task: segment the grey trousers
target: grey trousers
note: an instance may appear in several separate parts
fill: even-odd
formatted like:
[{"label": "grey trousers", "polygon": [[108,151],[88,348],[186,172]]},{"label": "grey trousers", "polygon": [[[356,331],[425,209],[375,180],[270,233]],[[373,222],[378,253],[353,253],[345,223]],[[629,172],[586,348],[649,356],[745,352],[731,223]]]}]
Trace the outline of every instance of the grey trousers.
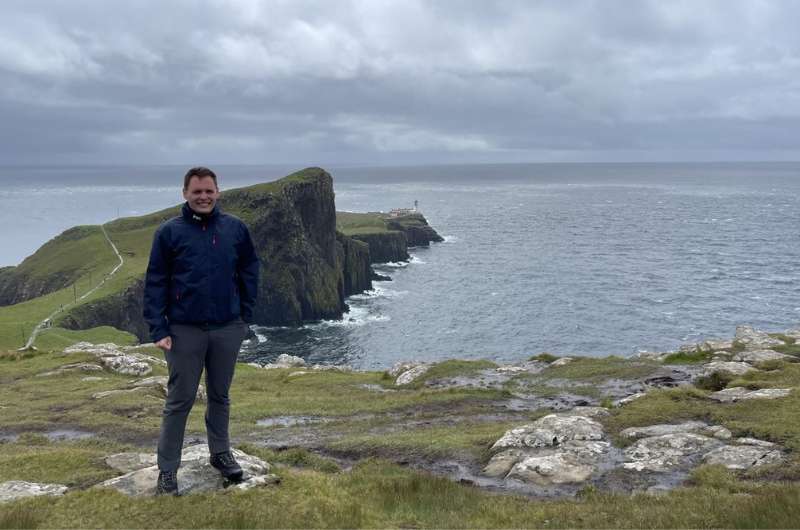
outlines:
[{"label": "grey trousers", "polygon": [[217,328],[185,324],[170,323],[172,349],[165,352],[169,373],[167,395],[163,412],[157,452],[157,463],[160,470],[176,470],[180,465],[186,422],[194,403],[201,375],[205,367],[207,402],[205,420],[209,449],[212,454],[229,450],[230,446],[228,432],[230,403],[229,392],[239,351],[248,330],[247,324],[239,318]]}]

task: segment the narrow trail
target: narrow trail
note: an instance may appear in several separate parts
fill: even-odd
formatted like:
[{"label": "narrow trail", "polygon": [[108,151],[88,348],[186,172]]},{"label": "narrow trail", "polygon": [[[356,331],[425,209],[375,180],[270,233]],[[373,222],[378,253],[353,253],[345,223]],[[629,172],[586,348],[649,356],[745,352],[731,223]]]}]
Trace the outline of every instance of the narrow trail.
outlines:
[{"label": "narrow trail", "polygon": [[46,322],[50,321],[54,316],[73,305],[89,296],[99,288],[104,285],[106,281],[110,279],[124,264],[124,260],[118,249],[108,235],[103,225],[99,225],[106,239],[111,246],[118,258],[119,262],[112,271],[104,276],[100,282],[74,301],[58,308],[35,326],[24,347],[18,348],[18,352],[32,348],[37,335],[44,327]]}]

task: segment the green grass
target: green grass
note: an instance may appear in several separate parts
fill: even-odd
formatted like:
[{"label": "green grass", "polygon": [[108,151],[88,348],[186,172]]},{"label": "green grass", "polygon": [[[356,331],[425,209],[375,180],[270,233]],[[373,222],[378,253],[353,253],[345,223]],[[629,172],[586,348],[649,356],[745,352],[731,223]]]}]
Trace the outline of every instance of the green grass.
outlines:
[{"label": "green grass", "polygon": [[800,487],[796,484],[757,484],[739,480],[718,469],[707,469],[695,474],[695,486],[679,489],[662,496],[639,495],[631,496],[589,492],[578,500],[535,500],[513,495],[495,495],[440,477],[391,464],[379,457],[360,461],[349,473],[330,473],[311,470],[280,470],[281,484],[243,492],[205,493],[175,498],[167,497],[131,498],[112,490],[90,490],[70,492],[61,498],[33,498],[0,507],[0,521],[5,527],[76,528],[485,528],[792,528],[800,519]]},{"label": "green grass", "polygon": [[336,211],[336,226],[337,230],[348,236],[352,235],[370,233],[385,233],[389,231],[386,226],[384,219],[385,215],[378,212],[359,213],[351,212],[340,212]]},{"label": "green grass", "polygon": [[687,352],[677,352],[666,356],[663,361],[664,364],[695,364],[707,362],[711,359],[712,352],[703,352],[699,351]]},{"label": "green grass", "polygon": [[614,356],[600,358],[578,357],[563,366],[550,367],[542,374],[549,378],[559,378],[580,380],[588,382],[595,382],[611,378],[628,379],[646,377],[659,369],[660,363],[652,361],[626,359]]}]

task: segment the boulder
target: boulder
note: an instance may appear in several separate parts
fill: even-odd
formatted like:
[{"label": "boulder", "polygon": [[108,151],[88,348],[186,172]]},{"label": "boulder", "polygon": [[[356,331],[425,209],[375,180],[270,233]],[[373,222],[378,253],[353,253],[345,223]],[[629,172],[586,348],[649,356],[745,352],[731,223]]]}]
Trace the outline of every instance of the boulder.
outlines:
[{"label": "boulder", "polygon": [[[210,465],[208,446],[203,443],[193,445],[183,449],[181,465],[177,475],[180,495],[209,491],[222,490],[231,484],[224,480],[219,471]],[[121,476],[107,480],[92,487],[100,488],[105,487],[114,489],[131,496],[153,495],[158,474],[157,464],[130,471]],[[272,466],[258,458],[233,448],[232,453],[244,471],[244,482],[235,485],[234,489],[246,489],[267,484],[274,484],[280,482],[278,477],[268,472]],[[146,458],[136,454],[123,457],[124,454],[113,455],[116,462],[126,462],[134,465]]]},{"label": "boulder", "polygon": [[678,424],[659,424],[643,427],[634,427],[623,429],[620,433],[621,436],[628,438],[636,438],[660,436],[669,434],[688,433],[695,433],[722,439],[730,439],[732,435],[730,431],[724,427],[720,426],[712,426],[700,421],[689,421]]},{"label": "boulder", "polygon": [[645,396],[647,394],[644,392],[639,392],[632,394],[618,400],[615,403],[616,406],[623,406],[640,398]]},{"label": "boulder", "polygon": [[0,503],[12,501],[27,497],[48,495],[46,496],[59,496],[64,494],[69,489],[65,485],[45,483],[39,483],[15,480],[0,482]]},{"label": "boulder", "polygon": [[574,358],[566,356],[567,357],[560,357],[548,365],[551,367],[556,367],[565,365],[575,360],[574,359]]}]

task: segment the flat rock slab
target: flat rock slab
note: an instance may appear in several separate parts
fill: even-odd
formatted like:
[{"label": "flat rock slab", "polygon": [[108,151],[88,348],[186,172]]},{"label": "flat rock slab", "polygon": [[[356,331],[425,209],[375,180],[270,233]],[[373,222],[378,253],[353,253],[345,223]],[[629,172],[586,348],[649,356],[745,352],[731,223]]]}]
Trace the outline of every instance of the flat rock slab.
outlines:
[{"label": "flat rock slab", "polygon": [[747,363],[755,363],[767,361],[780,360],[793,358],[792,356],[771,350],[758,349],[760,350],[746,351],[737,353],[732,356],[732,360]]},{"label": "flat rock slab", "polygon": [[741,325],[736,327],[735,338],[735,342],[744,345],[747,350],[755,350],[785,345],[785,342],[776,338],[770,337],[768,333],[754,328],[750,326]]},{"label": "flat rock slab", "polygon": [[700,421],[690,421],[678,424],[660,424],[643,427],[633,427],[624,429],[620,433],[623,437],[630,438],[640,438],[682,433],[694,433],[721,439],[730,439],[733,435],[727,428],[716,425],[709,425]]},{"label": "flat rock slab", "polygon": [[714,449],[710,451],[703,456],[703,462],[707,464],[719,464],[731,469],[745,470],[753,467],[780,462],[783,458],[782,451],[768,447],[763,447],[755,445],[739,445],[737,446],[725,446]]},{"label": "flat rock slab", "polygon": [[8,502],[27,497],[48,495],[46,496],[59,496],[64,494],[68,490],[67,486],[57,484],[39,483],[14,480],[0,483],[0,502]]},{"label": "flat rock slab", "polygon": [[[182,461],[177,474],[179,491],[181,495],[207,491],[230,489],[247,489],[261,485],[278,483],[279,479],[276,475],[268,473],[271,465],[256,457],[235,449],[231,450],[244,472],[244,481],[227,488],[231,484],[224,480],[219,471],[210,465],[208,447],[205,443],[186,447],[182,454]],[[103,482],[92,487],[109,487],[131,496],[140,496],[153,495],[159,471],[157,465],[150,466],[133,470],[121,476]],[[126,456],[122,453],[113,456],[112,462],[120,466],[135,465],[145,459],[138,453]]]},{"label": "flat rock slab", "polygon": [[751,391],[743,387],[732,387],[711,394],[709,398],[722,402],[735,402],[743,400],[756,399],[773,399],[787,397],[791,392],[792,388],[778,388],[753,390]]},{"label": "flat rock slab", "polygon": [[570,440],[601,440],[603,436],[603,428],[601,424],[589,417],[560,413],[545,416],[530,424],[508,430],[504,435],[493,444],[491,450],[513,447],[530,447],[534,448],[555,446]]},{"label": "flat rock slab", "polygon": [[727,372],[734,375],[742,375],[756,368],[746,362],[714,361],[705,365],[704,368],[703,375],[707,377],[717,373]]},{"label": "flat rock slab", "polygon": [[698,434],[684,432],[643,438],[624,450],[624,454],[628,461],[622,465],[626,469],[638,471],[667,472],[690,465],[703,454],[721,445],[720,440]]},{"label": "flat rock slab", "polygon": [[157,455],[150,453],[138,453],[128,452],[126,453],[119,453],[111,455],[105,458],[105,463],[112,468],[123,473],[127,473],[141,469],[157,465]]}]

